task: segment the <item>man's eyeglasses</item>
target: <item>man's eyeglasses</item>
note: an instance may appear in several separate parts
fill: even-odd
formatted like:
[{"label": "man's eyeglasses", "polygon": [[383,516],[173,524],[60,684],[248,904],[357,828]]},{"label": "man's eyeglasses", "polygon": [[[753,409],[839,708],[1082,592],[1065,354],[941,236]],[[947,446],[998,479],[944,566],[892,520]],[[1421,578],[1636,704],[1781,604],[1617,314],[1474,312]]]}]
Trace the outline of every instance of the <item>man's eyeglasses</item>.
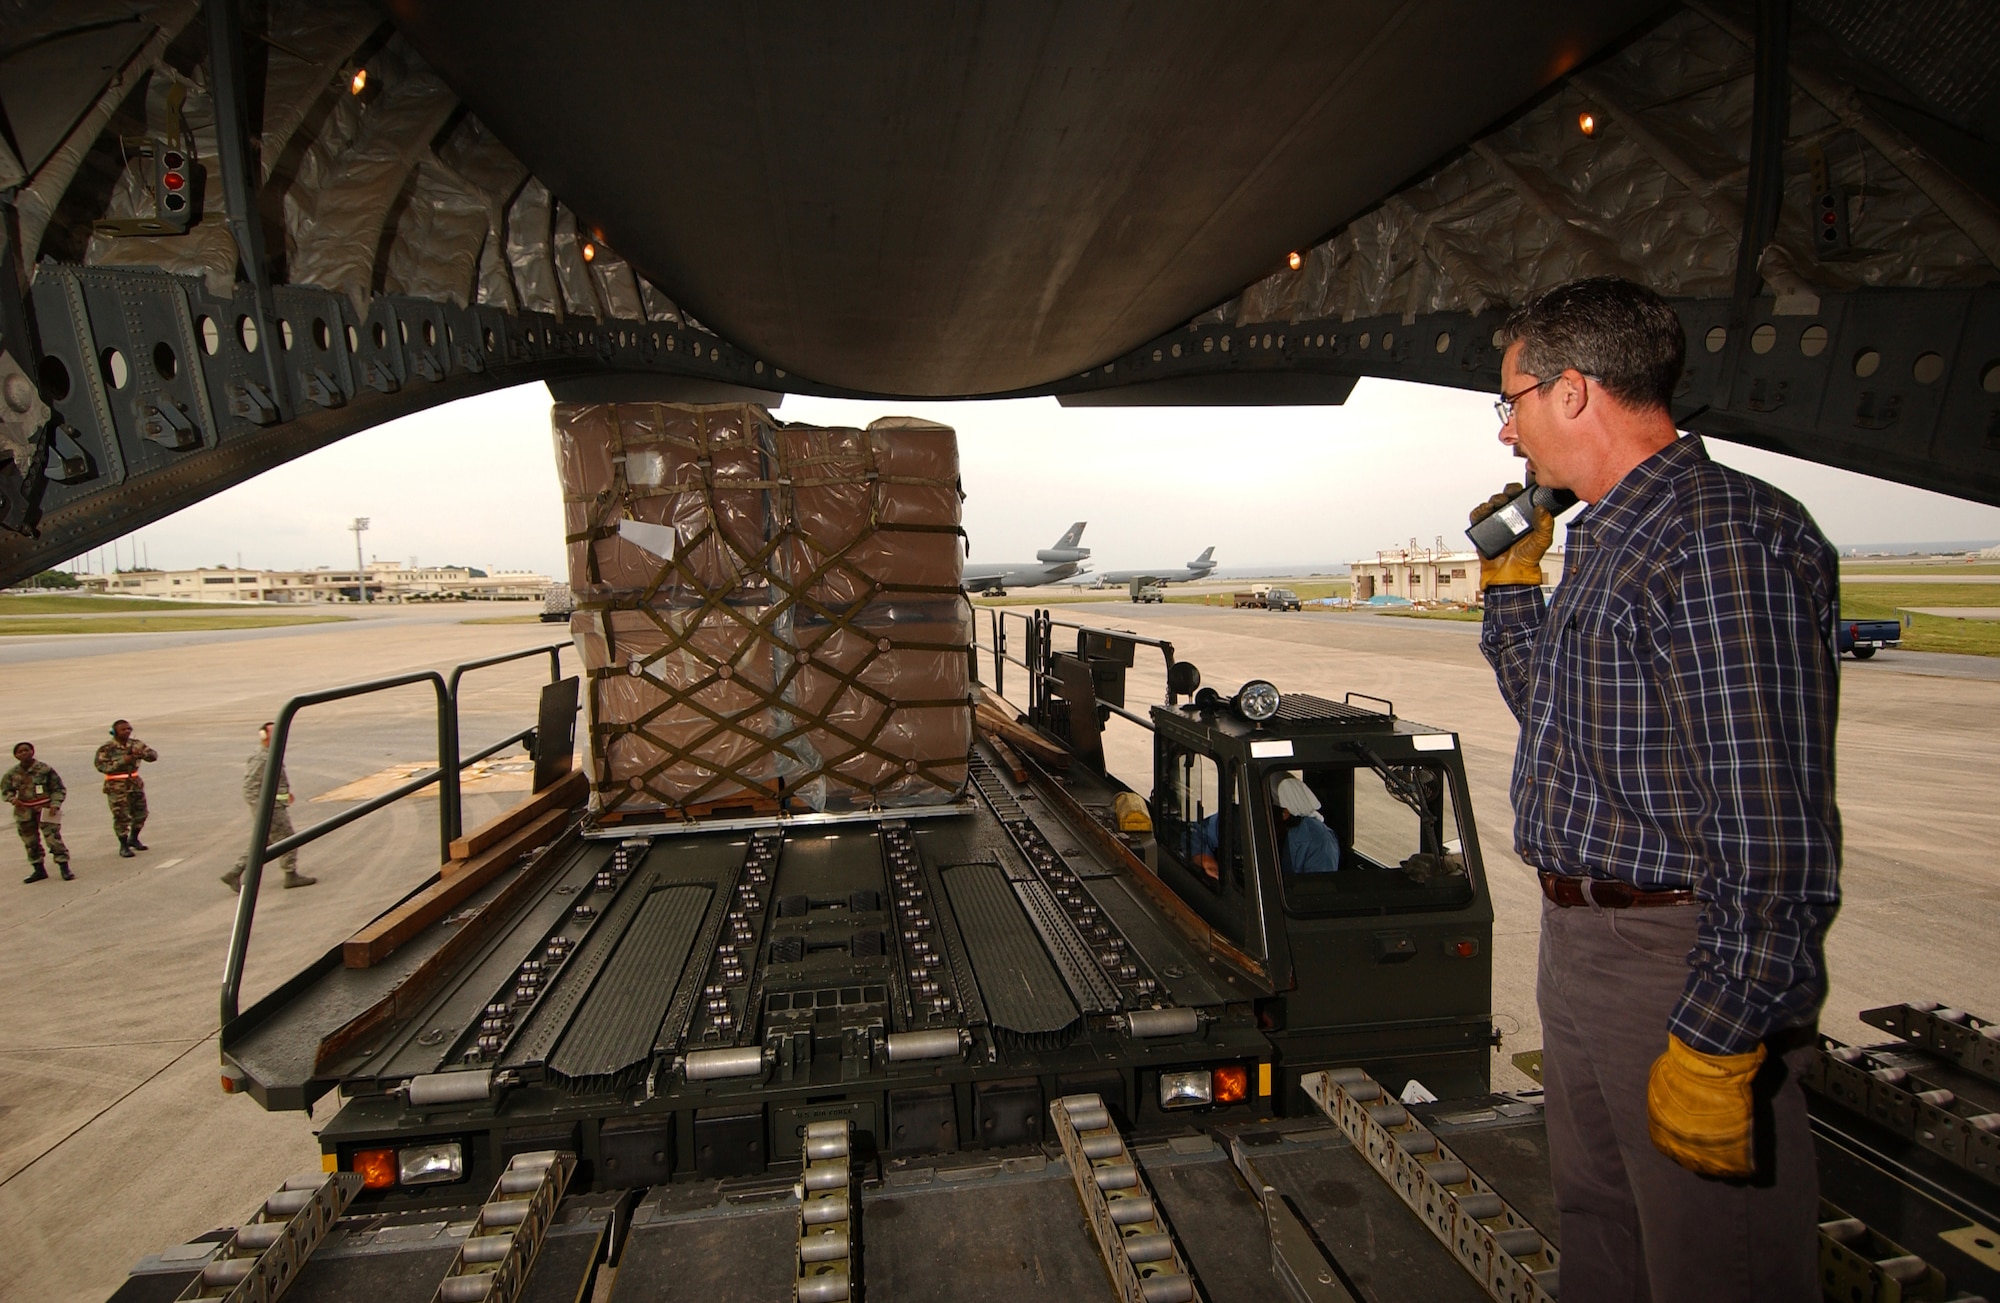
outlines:
[{"label": "man's eyeglasses", "polygon": [[1523,388],[1512,394],[1503,394],[1494,404],[1494,409],[1503,426],[1513,422],[1515,404],[1522,398],[1533,392],[1549,387],[1562,378],[1560,374]]}]

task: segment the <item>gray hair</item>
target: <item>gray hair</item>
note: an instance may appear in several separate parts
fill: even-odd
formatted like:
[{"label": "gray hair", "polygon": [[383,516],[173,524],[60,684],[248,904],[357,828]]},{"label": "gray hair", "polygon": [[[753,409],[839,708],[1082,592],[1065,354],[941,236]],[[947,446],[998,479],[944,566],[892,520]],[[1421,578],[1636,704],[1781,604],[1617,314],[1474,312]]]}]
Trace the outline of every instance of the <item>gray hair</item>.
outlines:
[{"label": "gray hair", "polygon": [[1677,316],[1663,298],[1646,287],[1617,277],[1594,277],[1565,283],[1538,295],[1508,317],[1501,330],[1502,348],[1521,342],[1518,370],[1547,381],[1572,368],[1599,381],[1613,396],[1633,407],[1668,410],[1685,362],[1685,336]]}]

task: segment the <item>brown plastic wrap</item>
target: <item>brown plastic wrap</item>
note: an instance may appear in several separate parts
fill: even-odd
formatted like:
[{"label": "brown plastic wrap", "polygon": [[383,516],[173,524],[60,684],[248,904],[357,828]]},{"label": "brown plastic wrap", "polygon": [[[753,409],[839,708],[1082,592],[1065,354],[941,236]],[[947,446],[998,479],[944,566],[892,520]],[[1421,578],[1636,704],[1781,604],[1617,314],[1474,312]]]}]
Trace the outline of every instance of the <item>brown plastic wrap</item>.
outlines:
[{"label": "brown plastic wrap", "polygon": [[586,706],[596,818],[608,823],[743,810],[806,812],[920,805],[951,799],[963,786],[971,739],[970,608],[963,594],[956,434],[934,423],[894,418],[861,430],[776,424],[759,406],[559,403],[554,414],[556,456],[565,491],[570,571],[580,610],[571,623],[587,679]]},{"label": "brown plastic wrap", "polygon": [[864,601],[956,596],[962,577],[960,504],[955,434],[949,427],[903,418],[908,424],[875,423],[867,430],[781,425],[773,433],[786,535],[778,566],[802,605],[822,613]]},{"label": "brown plastic wrap", "polygon": [[752,616],[649,609],[630,611],[578,611],[570,624],[588,685],[586,715],[593,784],[600,812],[634,813],[698,808],[747,800],[778,808],[782,753],[769,744],[783,729],[771,710],[778,694],[771,641]]},{"label": "brown plastic wrap", "polygon": [[769,482],[765,464],[771,421],[762,408],[748,405],[622,404],[557,404],[553,416],[558,467],[564,487],[570,585],[581,603],[596,601],[660,603],[693,607],[768,582],[771,569]]},{"label": "brown plastic wrap", "polygon": [[783,695],[795,723],[804,729],[792,749],[817,786],[801,795],[814,809],[847,809],[922,803],[959,790],[964,784],[971,737],[967,649],[973,635],[970,606],[961,599],[902,606],[877,603],[861,607],[850,620],[826,621],[804,618],[793,621],[791,642],[799,648]]}]

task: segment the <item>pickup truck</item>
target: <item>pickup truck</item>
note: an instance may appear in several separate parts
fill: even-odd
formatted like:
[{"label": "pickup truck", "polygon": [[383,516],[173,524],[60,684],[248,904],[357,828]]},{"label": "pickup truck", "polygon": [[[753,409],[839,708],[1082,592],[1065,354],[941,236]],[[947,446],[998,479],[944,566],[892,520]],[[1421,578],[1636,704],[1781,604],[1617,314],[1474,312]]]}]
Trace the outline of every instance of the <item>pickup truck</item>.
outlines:
[{"label": "pickup truck", "polygon": [[1879,648],[1899,646],[1902,627],[1898,620],[1845,620],[1840,622],[1837,632],[1839,654],[1852,654],[1856,660],[1870,659]]},{"label": "pickup truck", "polygon": [[1252,591],[1232,594],[1234,607],[1240,609],[1301,610],[1301,604],[1295,592],[1289,589],[1273,587],[1260,587]]}]

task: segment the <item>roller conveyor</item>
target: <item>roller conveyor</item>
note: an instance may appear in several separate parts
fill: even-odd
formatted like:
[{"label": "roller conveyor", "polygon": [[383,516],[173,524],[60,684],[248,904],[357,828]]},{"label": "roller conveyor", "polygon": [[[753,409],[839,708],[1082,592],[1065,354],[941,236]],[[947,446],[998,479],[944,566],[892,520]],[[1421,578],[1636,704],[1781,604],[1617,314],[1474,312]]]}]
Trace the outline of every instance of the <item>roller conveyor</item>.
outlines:
[{"label": "roller conveyor", "polygon": [[[855,829],[840,837],[787,842],[780,834],[582,847],[466,977],[367,1051],[371,1080],[393,1088],[398,1067],[417,1075],[492,1066],[503,1085],[551,1080],[577,1092],[616,1093],[691,1052],[769,1045],[783,1080],[851,1080],[875,1070],[890,1038],[928,1031],[996,1037],[1026,1052],[1060,1046],[1080,1035],[1086,1019],[1171,1003],[1151,974],[1159,967],[1181,976],[1176,988],[1219,1003],[1225,989],[1199,978],[1205,961],[1156,923],[1128,934],[1119,919],[1145,923],[1117,878],[1077,876],[1039,825],[988,770],[994,800],[964,820]],[[840,1037],[827,1033],[829,1001]]]},{"label": "roller conveyor", "polygon": [[[1395,1102],[1362,1072],[1339,1072],[1317,1082],[1326,1119],[1265,1120],[1137,1143],[1098,1098],[1061,1097],[1049,1109],[1050,1132],[1040,1145],[946,1158],[894,1159],[856,1147],[853,1120],[807,1122],[788,1175],[657,1185],[633,1202],[591,1194],[556,1203],[546,1177],[566,1163],[546,1154],[514,1160],[487,1204],[380,1216],[349,1210],[300,1269],[288,1298],[423,1303],[449,1298],[576,1299],[608,1279],[612,1303],[685,1295],[725,1303],[791,1298],[826,1303],[859,1298],[1006,1303],[1051,1301],[1252,1303],[1281,1296],[1312,1303],[1455,1303],[1555,1296],[1560,1257],[1550,1240],[1538,1110],[1507,1097],[1416,1106]],[[1885,1155],[1829,1145],[1822,1135],[1822,1260],[1847,1300],[1965,1299],[1988,1282],[1953,1238],[1968,1222],[1937,1199],[1910,1203],[1911,1187],[1886,1179]],[[519,1223],[543,1226],[544,1246],[510,1296],[449,1284],[480,1264],[504,1262],[513,1246],[495,1235],[513,1225],[496,1201],[542,1199]],[[161,1256],[127,1284],[131,1303],[201,1278]]]}]

